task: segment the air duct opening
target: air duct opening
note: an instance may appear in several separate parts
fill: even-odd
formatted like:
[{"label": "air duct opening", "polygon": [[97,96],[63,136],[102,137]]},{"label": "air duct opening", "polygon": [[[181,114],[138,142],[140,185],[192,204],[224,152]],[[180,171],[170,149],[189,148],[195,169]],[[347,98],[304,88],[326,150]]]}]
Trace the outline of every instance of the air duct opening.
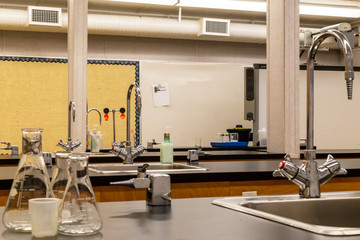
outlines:
[{"label": "air duct opening", "polygon": [[30,6],[28,7],[29,17],[29,25],[37,25],[56,26],[61,26],[61,8],[57,8],[39,7]]}]

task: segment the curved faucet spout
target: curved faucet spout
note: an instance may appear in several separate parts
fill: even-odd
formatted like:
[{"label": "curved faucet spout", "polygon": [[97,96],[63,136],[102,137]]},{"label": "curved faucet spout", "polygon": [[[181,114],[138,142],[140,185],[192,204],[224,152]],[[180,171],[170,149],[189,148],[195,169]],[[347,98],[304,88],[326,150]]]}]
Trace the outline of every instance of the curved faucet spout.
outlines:
[{"label": "curved faucet spout", "polygon": [[336,40],[339,46],[343,51],[345,64],[345,78],[347,86],[347,92],[349,101],[352,99],[352,83],[354,78],[353,65],[353,55],[351,47],[348,40],[344,34],[339,31],[335,30],[328,30],[317,37],[312,45],[309,50],[307,60],[307,146],[307,150],[313,150],[314,148],[313,136],[314,122],[314,64],[315,58],[317,51],[321,44],[324,40],[330,37],[334,37]]},{"label": "curved faucet spout", "polygon": [[75,113],[76,109],[74,100],[70,100],[68,110],[68,141],[71,141],[71,116],[72,114],[73,122],[75,122]]},{"label": "curved faucet spout", "polygon": [[88,110],[88,114],[92,111],[96,111],[98,113],[99,117],[99,123],[101,127],[102,121],[101,114],[99,110],[95,108],[92,108]]},{"label": "curved faucet spout", "polygon": [[126,139],[128,143],[130,140],[130,101],[132,90],[135,86],[136,104],[136,106],[139,112],[139,115],[141,115],[142,100],[141,99],[141,93],[139,85],[135,82],[129,86],[129,87],[127,95],[127,110],[128,114],[127,115],[127,136],[126,134],[127,139]]}]

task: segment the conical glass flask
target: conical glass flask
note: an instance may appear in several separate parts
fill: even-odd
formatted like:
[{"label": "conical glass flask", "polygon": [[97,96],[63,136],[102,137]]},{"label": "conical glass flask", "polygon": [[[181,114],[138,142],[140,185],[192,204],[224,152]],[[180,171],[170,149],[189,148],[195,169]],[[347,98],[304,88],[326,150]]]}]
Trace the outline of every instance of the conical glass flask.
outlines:
[{"label": "conical glass flask", "polygon": [[31,225],[28,206],[29,199],[36,198],[42,198],[53,197],[53,195],[47,170],[44,161],[42,150],[42,129],[34,128],[29,129],[22,129],[22,154],[18,166],[17,172],[13,181],[9,196],[3,215],[3,223],[5,227],[12,231],[27,232],[31,232]]},{"label": "conical glass flask", "polygon": [[56,168],[54,170],[52,177],[51,185],[53,190],[54,196],[55,197],[59,199],[63,199],[63,198],[68,181],[69,177],[69,161],[71,153],[69,152],[59,151],[55,153]]},{"label": "conical glass flask", "polygon": [[98,211],[95,197],[88,174],[88,156],[84,153],[72,153],[69,162],[69,178],[60,208],[60,219],[58,227],[58,232],[65,235],[71,235],[75,236],[84,235],[89,235],[94,234],[100,231],[102,227],[102,221]]}]

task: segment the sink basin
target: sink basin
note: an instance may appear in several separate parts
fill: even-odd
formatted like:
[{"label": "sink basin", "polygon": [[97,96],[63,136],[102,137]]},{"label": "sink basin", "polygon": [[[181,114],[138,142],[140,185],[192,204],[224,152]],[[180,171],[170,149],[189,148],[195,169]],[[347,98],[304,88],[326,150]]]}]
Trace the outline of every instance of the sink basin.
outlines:
[{"label": "sink basin", "polygon": [[324,235],[360,235],[360,192],[340,192],[336,193],[323,193],[321,198],[317,199],[299,199],[299,195],[281,195],[267,196],[239,197],[227,198],[214,200],[213,204],[228,208],[245,213],[298,228]]},{"label": "sink basin", "polygon": [[[207,168],[203,168],[198,166],[194,166],[183,164],[175,163],[171,164],[149,163],[149,167],[147,169],[147,173],[175,173],[198,172],[202,172],[207,171]],[[120,174],[137,173],[138,166],[141,166],[145,163],[137,164],[133,164],[125,165],[121,163],[111,164],[89,164],[89,170],[96,173],[109,174]]]}]

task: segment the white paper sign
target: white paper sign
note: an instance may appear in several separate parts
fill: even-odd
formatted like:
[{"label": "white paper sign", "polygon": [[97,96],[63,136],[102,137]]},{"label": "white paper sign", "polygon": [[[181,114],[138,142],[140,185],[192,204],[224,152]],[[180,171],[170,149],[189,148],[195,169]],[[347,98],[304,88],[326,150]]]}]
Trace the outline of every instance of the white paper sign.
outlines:
[{"label": "white paper sign", "polygon": [[157,84],[153,84],[152,86],[153,96],[154,105],[155,107],[166,106],[170,105],[169,92],[168,83],[161,83]]}]

